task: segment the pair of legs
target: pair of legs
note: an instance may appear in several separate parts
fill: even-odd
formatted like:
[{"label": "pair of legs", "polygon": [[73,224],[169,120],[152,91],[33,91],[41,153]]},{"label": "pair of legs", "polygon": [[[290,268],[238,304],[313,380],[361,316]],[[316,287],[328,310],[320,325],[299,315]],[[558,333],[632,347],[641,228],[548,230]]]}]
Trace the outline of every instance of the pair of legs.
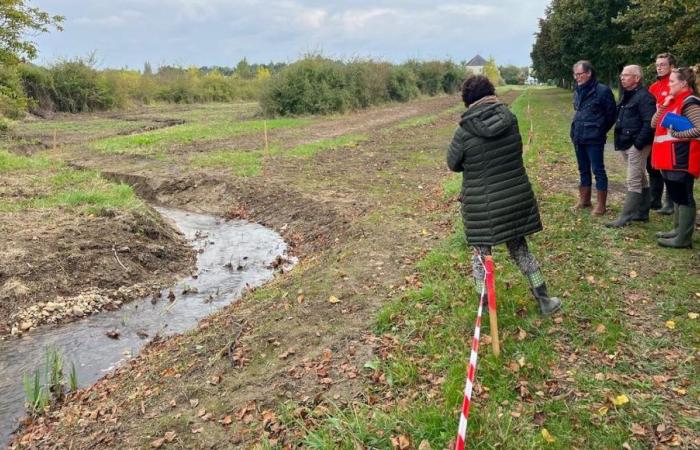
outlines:
[{"label": "pair of legs", "polygon": [[580,184],[583,188],[592,186],[592,175],[595,175],[595,187],[597,191],[608,191],[608,179],[604,164],[604,144],[575,144],[575,150],[580,178]]},{"label": "pair of legs", "polygon": [[592,214],[600,215],[604,214],[606,209],[608,182],[607,175],[604,164],[604,144],[575,144],[574,147],[577,160],[580,179],[578,208],[585,208],[591,206],[591,188],[594,174],[595,177],[597,194],[597,204]]},{"label": "pair of legs", "polygon": [[651,195],[646,170],[646,162],[651,151],[651,144],[639,150],[633,146],[626,150],[619,151],[627,167],[627,192],[622,210],[617,220],[605,224],[609,227],[620,227],[625,226],[634,221],[648,221],[651,202]]},{"label": "pair of legs", "polygon": [[[539,303],[540,311],[543,315],[548,315],[560,309],[561,305],[560,300],[555,297],[548,297],[544,278],[536,259],[529,250],[526,239],[521,237],[505,242],[511,258],[516,264],[527,279],[533,294]],[[473,273],[476,289],[479,294],[484,291],[485,268],[483,264],[483,258],[491,254],[491,246],[485,245],[476,245],[471,247],[473,251],[472,264]]]},{"label": "pair of legs", "polygon": [[673,215],[674,229],[668,232],[663,232],[657,233],[658,240],[658,244],[665,247],[680,248],[687,248],[692,247],[692,236],[694,231],[697,207],[693,194],[694,180],[693,176],[684,172],[663,172],[667,192],[675,205]]},{"label": "pair of legs", "polygon": [[666,196],[663,196],[664,188],[664,180],[660,170],[654,169],[651,165],[651,157],[647,158],[647,163],[646,167],[649,179],[651,198],[651,203],[650,208],[661,214],[667,215],[673,213],[673,204],[667,190],[666,192]]}]

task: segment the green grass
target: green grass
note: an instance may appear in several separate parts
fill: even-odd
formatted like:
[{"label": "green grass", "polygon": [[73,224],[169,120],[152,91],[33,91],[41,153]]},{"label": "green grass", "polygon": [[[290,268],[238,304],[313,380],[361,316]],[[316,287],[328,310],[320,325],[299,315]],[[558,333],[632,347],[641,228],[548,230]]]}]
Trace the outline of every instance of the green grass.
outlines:
[{"label": "green grass", "polygon": [[369,136],[363,135],[344,135],[338,137],[302,144],[297,146],[286,152],[286,155],[295,157],[308,158],[313,157],[319,153],[324,151],[333,150],[341,148],[354,147],[363,141],[367,140]]},{"label": "green grass", "polygon": [[0,149],[0,173],[19,171],[40,170],[50,167],[53,164],[47,158],[41,157],[31,157],[14,154],[3,149]]},{"label": "green grass", "polygon": [[[501,246],[495,248],[502,358],[495,358],[488,347],[481,347],[476,383],[485,390],[475,391],[468,431],[469,448],[537,449],[620,448],[626,443],[635,450],[654,446],[650,435],[639,437],[630,432],[633,422],[650,430],[662,424],[681,428],[685,440],[699,437],[700,421],[690,412],[697,403],[699,375],[692,355],[700,343],[700,319],[691,319],[687,313],[699,312],[696,292],[700,292],[697,254],[690,251],[659,249],[654,242],[653,231],[668,225],[664,219],[622,230],[607,230],[599,219],[571,211],[576,177],[575,162],[568,135],[571,92],[539,89],[525,92],[513,105],[525,138],[532,118],[534,140],[524,158],[538,195],[546,231],[529,238],[530,247],[539,260],[552,293],[561,295],[566,305],[561,319],[542,319],[537,313],[526,282]],[[459,219],[454,233],[417,264],[422,286],[392,299],[376,316],[375,334],[396,339],[384,358],[374,357],[365,364],[365,389],[381,401],[380,405],[354,404],[348,407],[335,407],[328,415],[303,421],[288,416],[288,425],[306,429],[298,444],[311,448],[392,448],[391,437],[406,435],[415,449],[424,439],[434,448],[445,448],[455,436],[476,309],[476,294],[470,277],[471,257],[463,238]],[[636,307],[625,302],[634,293],[644,294],[649,316],[634,326],[624,311]],[[537,186],[537,180],[548,181],[554,176],[570,178],[573,193]],[[458,193],[460,176],[447,178],[444,189],[447,196]],[[652,375],[669,374],[673,379],[663,386],[654,385]],[[624,393],[631,401],[615,407],[607,399]],[[681,385],[688,387],[682,397],[671,390]],[[678,352],[678,359],[664,358],[665,352]],[[555,441],[547,443],[542,431],[546,429]],[[674,320],[674,330],[664,327],[665,320]],[[655,333],[642,327],[652,320]],[[489,332],[486,323],[481,335]],[[374,382],[381,374],[384,382]]]},{"label": "green grass", "polygon": [[263,133],[265,126],[270,130],[303,126],[309,123],[310,119],[284,118],[285,119],[261,120],[254,120],[239,122],[188,123],[128,136],[117,136],[100,140],[90,145],[94,149],[103,153],[126,154],[150,154],[174,145],[183,145],[195,142],[202,142],[225,138],[243,134],[260,133],[260,143],[264,140]]},{"label": "green grass", "polygon": [[20,156],[0,149],[0,172],[6,176],[8,181],[21,180],[22,189],[20,195],[6,199],[0,198],[0,212],[19,212],[32,209],[66,208],[89,214],[103,214],[116,209],[130,209],[143,208],[144,204],[135,194],[129,185],[113,183],[103,178],[96,171],[80,171],[66,167],[60,162],[52,161],[42,156]]},{"label": "green grass", "polygon": [[408,128],[414,127],[434,124],[438,117],[437,115],[428,115],[426,116],[421,116],[405,120],[394,126],[389,130],[402,130]]},{"label": "green grass", "polygon": [[262,169],[262,164],[264,157],[264,151],[242,151],[223,149],[207,153],[195,155],[191,161],[193,166],[201,168],[214,167],[229,167],[235,175],[243,177],[250,177],[259,175]]}]

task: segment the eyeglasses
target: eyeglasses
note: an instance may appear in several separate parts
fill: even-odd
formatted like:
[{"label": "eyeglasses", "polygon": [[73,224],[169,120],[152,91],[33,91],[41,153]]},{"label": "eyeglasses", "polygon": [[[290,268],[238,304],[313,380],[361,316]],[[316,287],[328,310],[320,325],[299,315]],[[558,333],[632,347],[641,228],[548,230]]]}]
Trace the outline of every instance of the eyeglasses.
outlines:
[{"label": "eyeglasses", "polygon": [[577,78],[584,75],[588,73],[589,72],[574,72],[573,75],[576,79]]}]

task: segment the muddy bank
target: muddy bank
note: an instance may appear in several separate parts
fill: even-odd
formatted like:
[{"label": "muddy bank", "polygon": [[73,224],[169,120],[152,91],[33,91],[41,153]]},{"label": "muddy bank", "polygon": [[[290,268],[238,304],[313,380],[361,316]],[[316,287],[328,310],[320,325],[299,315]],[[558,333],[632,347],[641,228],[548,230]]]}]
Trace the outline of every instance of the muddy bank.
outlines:
[{"label": "muddy bank", "polygon": [[95,310],[115,308],[160,286],[169,284],[180,275],[188,273],[193,269],[195,258],[183,235],[174,229],[151,210],[118,211],[112,216],[83,215],[60,209],[47,209],[4,213],[0,225],[0,235],[5,236],[0,242],[0,335],[8,334],[15,328],[16,332],[26,331],[40,324],[74,320]]},{"label": "muddy bank", "polygon": [[194,327],[199,319],[208,316],[236,299],[245,291],[259,285],[273,277],[276,272],[285,271],[291,268],[291,262],[286,256],[287,245],[278,234],[259,225],[241,221],[226,221],[216,217],[160,208],[160,213],[174,222],[185,234],[197,254],[197,273],[178,281],[177,285],[130,303],[118,311],[106,312],[60,326],[44,327],[21,338],[7,341],[0,345],[0,446],[2,446],[24,412],[23,403],[22,376],[37,369],[43,363],[47,348],[55,348],[62,354],[65,368],[74,363],[80,385],[88,386],[106,374],[118,364],[137,354],[144,345],[151,340],[186,331]]}]

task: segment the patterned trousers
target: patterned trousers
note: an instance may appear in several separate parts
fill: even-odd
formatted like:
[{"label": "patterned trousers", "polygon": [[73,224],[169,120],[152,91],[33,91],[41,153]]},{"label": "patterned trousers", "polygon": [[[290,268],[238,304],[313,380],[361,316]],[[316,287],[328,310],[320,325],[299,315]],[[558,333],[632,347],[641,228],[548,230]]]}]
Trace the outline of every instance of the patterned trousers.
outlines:
[{"label": "patterned trousers", "polygon": [[[529,250],[525,237],[521,237],[505,242],[511,258],[516,264],[528,280],[531,288],[535,288],[541,286],[545,281],[536,258]],[[491,255],[491,246],[485,245],[472,246],[473,253],[472,262],[473,274],[477,290],[480,294],[484,285],[485,269],[481,257]]]}]

